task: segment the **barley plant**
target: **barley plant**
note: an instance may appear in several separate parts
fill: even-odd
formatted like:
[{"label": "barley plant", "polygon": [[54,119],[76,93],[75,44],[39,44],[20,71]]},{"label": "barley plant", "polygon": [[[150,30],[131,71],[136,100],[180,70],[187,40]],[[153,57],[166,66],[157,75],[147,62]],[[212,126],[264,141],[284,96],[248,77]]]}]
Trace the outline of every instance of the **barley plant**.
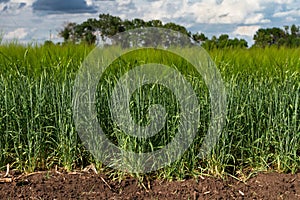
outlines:
[{"label": "barley plant", "polygon": [[[158,134],[148,139],[143,140],[130,136],[116,126],[111,118],[108,99],[114,86],[119,78],[130,69],[139,65],[151,62],[161,63],[172,67],[181,72],[190,83],[198,96],[200,117],[198,130],[195,140],[179,160],[169,166],[147,175],[170,179],[182,179],[188,177],[196,177],[200,174],[207,174],[221,176],[228,174],[238,176],[242,173],[254,173],[258,171],[273,170],[284,172],[297,172],[300,168],[300,114],[299,110],[300,94],[300,49],[270,48],[260,49],[252,48],[249,49],[211,50],[209,53],[221,73],[226,87],[228,112],[220,140],[209,156],[203,159],[198,158],[199,148],[207,130],[210,117],[210,105],[209,92],[200,74],[196,73],[190,65],[183,60],[173,57],[160,57],[153,48],[151,54],[133,52],[114,61],[99,82],[97,92],[97,112],[103,129],[110,140],[124,150],[136,152],[149,152],[162,148],[172,140],[178,128],[180,107],[173,93],[167,88],[157,84],[148,84],[135,91],[130,98],[130,110],[133,120],[138,124],[146,126],[149,122],[149,107],[153,104],[159,104],[165,107],[167,113],[165,126]],[[95,161],[98,167],[108,171],[120,177],[123,173],[102,165],[88,152],[77,134],[73,119],[72,105],[74,81],[81,64],[94,47],[82,45],[73,45],[23,46],[16,43],[0,45],[0,169],[4,169],[5,165],[9,163],[13,168],[28,172],[53,168],[55,165],[70,170],[83,167]]]}]

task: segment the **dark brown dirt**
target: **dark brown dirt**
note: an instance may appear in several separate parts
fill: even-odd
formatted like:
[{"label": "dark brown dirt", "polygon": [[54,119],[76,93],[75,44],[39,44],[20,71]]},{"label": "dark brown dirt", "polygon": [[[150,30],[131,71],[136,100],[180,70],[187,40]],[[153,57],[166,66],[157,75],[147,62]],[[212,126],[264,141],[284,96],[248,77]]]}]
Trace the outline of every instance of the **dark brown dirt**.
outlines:
[{"label": "dark brown dirt", "polygon": [[8,183],[0,183],[0,199],[173,199],[233,199],[300,199],[300,174],[280,174],[276,173],[260,174],[250,179],[245,183],[236,180],[230,177],[224,180],[208,177],[199,178],[198,180],[172,181],[173,182],[158,180],[143,183],[144,187],[134,178],[129,178],[120,182],[111,180],[105,174],[98,175],[92,172],[74,172],[72,173],[53,171],[47,172],[39,172],[31,174],[20,174],[15,171],[11,171],[8,178],[4,179],[5,172],[0,173],[0,182],[12,180]]}]

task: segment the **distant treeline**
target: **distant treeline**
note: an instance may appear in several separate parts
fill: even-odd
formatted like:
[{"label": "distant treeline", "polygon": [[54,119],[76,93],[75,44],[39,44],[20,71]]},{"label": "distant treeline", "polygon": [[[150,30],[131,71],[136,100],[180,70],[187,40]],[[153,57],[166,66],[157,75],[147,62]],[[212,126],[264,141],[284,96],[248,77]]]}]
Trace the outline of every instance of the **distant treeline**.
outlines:
[{"label": "distant treeline", "polygon": [[[64,43],[80,43],[95,44],[97,40],[96,31],[100,34],[103,39],[111,37],[118,33],[127,31],[127,30],[144,27],[155,27],[171,29],[177,31],[178,31],[191,37],[197,42],[207,49],[222,48],[247,48],[248,44],[246,40],[237,38],[231,39],[228,34],[223,34],[218,37],[214,36],[210,39],[203,33],[192,33],[185,28],[185,27],[172,22],[163,24],[160,20],[154,20],[146,21],[137,18],[132,20],[127,19],[123,20],[119,17],[108,14],[100,14],[98,19],[89,19],[80,24],[72,23],[74,22],[67,23],[59,33],[60,36],[64,39]],[[291,48],[300,46],[300,30],[299,26],[293,25],[291,26],[284,26],[284,29],[273,27],[275,28],[262,28],[257,31],[253,37],[255,42],[253,46],[256,47],[279,46],[291,47]],[[46,43],[51,43],[51,41],[46,41]]]}]

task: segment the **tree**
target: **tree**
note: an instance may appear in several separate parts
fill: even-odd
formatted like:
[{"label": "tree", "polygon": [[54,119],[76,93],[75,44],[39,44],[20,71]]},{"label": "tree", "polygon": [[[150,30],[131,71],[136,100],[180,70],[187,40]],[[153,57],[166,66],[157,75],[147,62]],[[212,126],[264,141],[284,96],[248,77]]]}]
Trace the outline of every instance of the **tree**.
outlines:
[{"label": "tree", "polygon": [[284,28],[286,35],[290,34],[289,33],[289,26],[287,25],[285,25]]},{"label": "tree", "polygon": [[148,25],[146,26],[151,27],[163,27],[163,23],[159,20],[151,20],[145,23]]},{"label": "tree", "polygon": [[51,40],[47,40],[44,42],[44,46],[51,46],[55,45]]},{"label": "tree", "polygon": [[228,47],[229,43],[229,35],[225,34],[221,34],[223,35],[220,35],[218,39],[217,46],[219,48],[223,48]]},{"label": "tree", "polygon": [[247,40],[235,38],[233,39],[229,38],[229,35],[227,34],[221,34],[218,39],[216,36],[212,36],[212,38],[205,41],[202,45],[205,49],[209,50],[214,49],[218,49],[235,48],[247,48],[248,46]]},{"label": "tree", "polygon": [[90,45],[95,44],[95,43],[97,39],[97,37],[91,32],[87,32],[84,34],[83,41],[84,42]]},{"label": "tree", "polygon": [[133,29],[134,28],[138,28],[145,27],[147,23],[141,19],[136,18],[132,20]]},{"label": "tree", "polygon": [[[75,43],[84,42],[88,44],[92,44],[96,42],[97,38],[95,33],[99,31],[102,38],[104,40],[117,34],[118,33],[133,29],[144,27],[161,27],[181,32],[183,34],[190,36],[191,34],[186,28],[180,25],[171,22],[164,24],[159,20],[144,21],[144,20],[136,18],[132,20],[123,20],[119,17],[113,16],[109,14],[100,14],[98,19],[89,19],[81,24],[71,23],[66,24],[63,30],[58,34],[63,37],[65,42],[70,42]],[[170,42],[171,40],[167,41]]]},{"label": "tree", "polygon": [[297,28],[297,26],[293,24],[291,27],[291,35],[296,37],[299,36],[300,32],[299,31],[299,25]]},{"label": "tree", "polygon": [[299,47],[300,39],[300,37],[299,26],[293,25],[290,27],[288,26],[284,26],[284,29],[276,28],[277,27],[263,29],[259,29],[256,33],[253,38],[255,42],[254,46],[261,47],[271,46],[275,46],[280,47],[280,46],[293,47]]},{"label": "tree", "polygon": [[190,34],[185,27],[182,26],[174,23],[172,22],[168,23],[166,23],[163,27],[167,29],[169,29],[180,32],[185,35],[190,36]]},{"label": "tree", "polygon": [[96,20],[95,27],[97,29],[101,32],[101,36],[103,37],[112,36],[116,34],[121,31],[125,31],[125,30],[123,26],[122,21],[120,17],[113,16],[108,14],[100,14],[99,16],[99,20]]},{"label": "tree", "polygon": [[268,30],[264,29],[259,29],[256,33],[253,38],[255,41],[255,46],[261,47],[263,48],[267,46],[270,46],[272,43],[272,39],[270,34],[269,33],[269,28]]},{"label": "tree", "polygon": [[75,29],[77,25],[78,24],[74,23],[70,22],[65,25],[64,29],[59,32],[59,36],[63,37],[65,42],[70,42],[75,43],[77,38],[76,37]]},{"label": "tree", "polygon": [[[98,19],[89,19],[81,24],[71,23],[65,24],[64,29],[59,32],[59,35],[64,38],[64,42],[94,44],[97,40],[96,34],[100,34],[103,40],[110,38],[118,33],[124,32],[132,29],[136,29],[144,27],[156,27],[170,29],[176,31],[193,38],[198,43],[207,49],[222,48],[248,48],[247,40],[237,38],[231,39],[228,34],[221,34],[218,39],[215,35],[210,40],[202,33],[190,33],[185,27],[172,22],[164,24],[159,20],[153,20],[147,21],[137,18],[130,20],[127,19],[123,20],[119,17],[108,14],[100,14]],[[254,41],[255,41],[254,46],[259,47],[275,46],[298,47],[300,46],[300,27],[295,25],[289,26],[285,25],[283,29],[274,27],[272,28],[262,28],[257,31],[253,37]],[[164,31],[160,32],[153,32],[153,36],[146,38],[141,38],[141,42],[145,42],[143,44],[162,43],[167,46],[180,40],[180,44],[186,44],[187,41],[181,39],[175,34],[167,38],[162,38],[162,36]],[[127,45],[125,41],[124,45],[127,46]]]},{"label": "tree", "polygon": [[193,33],[192,37],[196,42],[201,43],[209,39],[203,34],[205,33],[198,33],[198,32],[194,34]]}]

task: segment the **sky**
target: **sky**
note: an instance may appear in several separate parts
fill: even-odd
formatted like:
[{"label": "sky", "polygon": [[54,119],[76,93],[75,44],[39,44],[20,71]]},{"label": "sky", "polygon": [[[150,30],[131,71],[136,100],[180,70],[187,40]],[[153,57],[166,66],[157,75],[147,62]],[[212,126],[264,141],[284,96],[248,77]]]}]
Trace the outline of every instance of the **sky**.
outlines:
[{"label": "sky", "polygon": [[21,43],[42,43],[46,40],[52,39],[55,42],[62,41],[58,34],[65,24],[69,22],[81,23],[89,18],[98,18],[99,14],[106,13],[126,19],[130,19],[139,18],[145,20],[159,19],[164,23],[173,22],[184,26],[193,33],[203,33],[210,38],[213,35],[227,34],[232,38],[236,37],[246,39],[249,45],[253,45],[253,36],[259,28],[276,27],[284,28],[282,26],[295,24],[300,26],[300,0],[0,0],[0,40],[2,37],[2,42],[17,41]]}]

